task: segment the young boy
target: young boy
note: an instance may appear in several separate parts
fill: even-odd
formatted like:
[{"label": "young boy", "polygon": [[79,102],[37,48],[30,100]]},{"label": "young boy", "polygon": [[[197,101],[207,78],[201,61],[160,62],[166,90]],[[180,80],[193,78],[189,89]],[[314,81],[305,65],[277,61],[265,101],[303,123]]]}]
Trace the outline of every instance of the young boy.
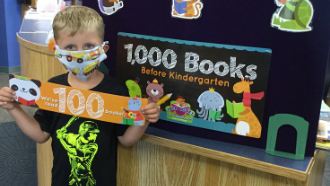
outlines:
[{"label": "young boy", "polygon": [[[117,156],[117,147],[118,141],[125,146],[131,146],[143,135],[149,123],[158,121],[159,117],[159,109],[156,103],[151,103],[141,109],[147,120],[145,126],[129,126],[104,122],[42,110],[38,110],[33,118],[24,112],[18,104],[13,103],[15,96],[15,92],[8,87],[3,87],[0,91],[0,107],[7,109],[24,133],[38,143],[46,142],[52,136],[52,148],[54,157],[52,173],[52,185],[57,186],[73,185],[94,186],[116,186]],[[64,9],[55,16],[53,24],[54,36],[56,43],[55,52],[55,56],[62,62],[69,72],[52,78],[48,81],[50,82],[82,89],[85,89],[124,96],[128,96],[128,91],[125,85],[119,81],[97,70],[99,63],[95,64],[95,61],[101,62],[106,58],[105,53],[110,47],[103,42],[104,30],[104,24],[100,15],[92,9],[81,6],[73,6]],[[74,58],[74,56],[79,56],[79,58]]]}]

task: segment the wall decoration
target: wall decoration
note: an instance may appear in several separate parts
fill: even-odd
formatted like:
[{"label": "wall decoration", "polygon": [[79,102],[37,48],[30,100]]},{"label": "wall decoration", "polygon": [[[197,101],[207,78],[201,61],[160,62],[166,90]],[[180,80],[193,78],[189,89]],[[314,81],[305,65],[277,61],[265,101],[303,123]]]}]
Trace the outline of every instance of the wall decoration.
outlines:
[{"label": "wall decoration", "polygon": [[[258,119],[254,113],[251,107],[251,99],[261,100],[264,96],[264,91],[257,93],[251,93],[250,90],[250,86],[254,83],[251,81],[247,81],[242,78],[241,82],[237,82],[233,87],[234,93],[238,94],[242,93],[243,95],[242,103],[238,106],[238,105],[228,104],[226,105],[232,108],[230,109],[227,108],[227,110],[233,110],[233,115],[238,117],[236,124],[235,131],[233,130],[234,135],[235,134],[244,135],[257,138],[260,138],[261,134],[261,125]],[[243,109],[241,108],[242,106],[243,104]],[[238,110],[237,112],[236,109]]]},{"label": "wall decoration", "polygon": [[262,126],[260,122],[263,118],[265,98],[268,78],[268,72],[272,53],[271,49],[251,47],[205,43],[141,35],[119,32],[118,37],[116,71],[116,77],[122,80],[133,79],[137,77],[140,81],[140,85],[142,91],[142,95],[149,95],[149,101],[155,102],[163,96],[170,94],[171,98],[162,106],[161,119],[181,124],[255,138],[260,138]]},{"label": "wall decoration", "polygon": [[201,0],[172,0],[172,8],[171,12],[173,17],[185,19],[196,19],[200,18],[202,9],[203,7],[203,2],[202,4]]},{"label": "wall decoration", "polygon": [[98,0],[98,2],[99,8],[102,13],[106,15],[111,15],[118,11],[119,9],[123,8],[124,5],[122,0]]},{"label": "wall decoration", "polygon": [[[57,84],[35,80],[20,76],[14,75],[10,75],[9,80],[9,87],[16,92],[17,97],[15,101],[22,105],[27,106],[37,107],[45,110],[88,118],[120,124],[135,125],[144,125],[145,119],[141,113],[140,109],[147,105],[148,100],[141,98],[139,94],[129,92],[131,97],[125,97],[87,90],[83,90]],[[139,90],[135,91],[139,93]]]},{"label": "wall decoration", "polygon": [[192,123],[195,115],[195,112],[191,110],[191,108],[190,104],[185,102],[185,99],[181,96],[177,96],[177,99],[173,101],[170,102],[170,106],[167,106],[166,108],[167,114],[167,118],[170,120],[174,120],[183,122],[188,123]]},{"label": "wall decoration", "polygon": [[151,84],[148,80],[147,82],[148,86],[146,87],[146,91],[149,97],[148,100],[151,102],[157,102],[164,94],[163,86],[165,85],[161,84],[158,84],[158,82],[156,78],[152,81],[152,82]]},{"label": "wall decoration", "polygon": [[305,32],[310,31],[313,29],[310,25],[314,12],[313,6],[309,0],[275,0],[275,2],[279,7],[273,15],[272,18],[271,22],[271,26],[278,29],[283,31],[294,32]]}]

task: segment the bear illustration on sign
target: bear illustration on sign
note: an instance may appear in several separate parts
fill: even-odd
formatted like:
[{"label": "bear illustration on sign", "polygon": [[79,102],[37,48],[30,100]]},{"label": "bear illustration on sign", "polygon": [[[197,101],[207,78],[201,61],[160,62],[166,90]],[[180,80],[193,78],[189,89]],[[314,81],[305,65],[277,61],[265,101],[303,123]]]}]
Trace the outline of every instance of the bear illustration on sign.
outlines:
[{"label": "bear illustration on sign", "polygon": [[151,102],[157,102],[164,94],[163,86],[165,85],[161,84],[158,84],[158,83],[157,79],[154,79],[151,84],[149,81],[147,81],[148,85],[146,88],[146,91],[149,97],[148,100],[149,104]]},{"label": "bear illustration on sign", "polygon": [[213,121],[214,122],[223,118],[224,114],[221,113],[222,109],[224,105],[224,100],[222,96],[212,88],[211,87],[208,91],[204,91],[198,98],[199,107],[202,109],[200,111],[196,110],[196,114],[197,113],[199,117],[201,117],[205,120]]},{"label": "bear illustration on sign", "polygon": [[20,103],[25,106],[28,106],[37,107],[39,106],[35,103],[40,97],[40,92],[41,94],[39,87],[41,86],[41,82],[37,80],[28,80],[27,78],[19,76],[15,76],[11,74],[10,73],[9,80],[9,84],[10,88],[16,92],[16,97],[15,101],[19,102]]},{"label": "bear illustration on sign", "polygon": [[308,0],[275,0],[275,3],[281,8],[278,8],[274,14],[273,14],[271,22],[271,26],[278,29],[283,31],[294,32],[305,32],[313,30],[310,26],[311,21],[313,17],[313,13],[314,11],[311,2]]},{"label": "bear illustration on sign", "polygon": [[175,17],[185,19],[196,19],[200,17],[201,15],[201,11],[203,7],[203,5],[201,1],[199,0],[173,0],[172,11],[172,16]]}]

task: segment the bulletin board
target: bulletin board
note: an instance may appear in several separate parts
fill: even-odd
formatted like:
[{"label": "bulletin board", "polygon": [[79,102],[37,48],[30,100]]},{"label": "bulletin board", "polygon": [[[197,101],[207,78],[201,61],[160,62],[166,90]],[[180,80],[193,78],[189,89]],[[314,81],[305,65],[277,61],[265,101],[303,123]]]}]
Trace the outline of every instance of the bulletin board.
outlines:
[{"label": "bulletin board", "polygon": [[[151,126],[172,132],[210,139],[252,146],[262,148],[266,147],[268,123],[271,116],[281,113],[297,115],[305,119],[309,124],[306,152],[306,156],[313,156],[315,145],[316,135],[325,76],[325,72],[329,55],[330,37],[330,18],[328,14],[330,2],[326,1],[305,0],[297,4],[282,0],[272,0],[253,3],[241,0],[237,1],[194,1],[192,8],[189,3],[184,6],[181,2],[166,0],[152,1],[148,0],[134,1],[127,1],[123,0],[119,3],[114,3],[115,9],[102,9],[101,0],[84,1],[83,4],[96,10],[102,15],[106,26],[105,35],[105,40],[110,42],[110,49],[108,53],[108,58],[105,62],[110,71],[111,75],[116,76],[116,63],[127,63],[126,59],[118,58],[118,51],[119,33],[127,33],[139,35],[213,44],[269,49],[271,51],[266,83],[263,90],[254,90],[251,85],[251,91],[257,92],[264,91],[264,97],[260,100],[252,100],[251,105],[263,103],[263,114],[258,116],[262,128],[260,138],[249,138],[242,136],[194,126],[184,125],[165,120],[161,120]],[[294,128],[284,125],[279,131],[276,149],[287,152],[295,152],[297,134]],[[298,9],[291,15],[289,8],[284,4],[288,2]],[[157,81],[161,83],[165,77],[158,77]],[[286,21],[291,19],[294,15],[294,21]],[[184,10],[181,6],[190,8]],[[240,78],[236,78],[237,83]]]}]

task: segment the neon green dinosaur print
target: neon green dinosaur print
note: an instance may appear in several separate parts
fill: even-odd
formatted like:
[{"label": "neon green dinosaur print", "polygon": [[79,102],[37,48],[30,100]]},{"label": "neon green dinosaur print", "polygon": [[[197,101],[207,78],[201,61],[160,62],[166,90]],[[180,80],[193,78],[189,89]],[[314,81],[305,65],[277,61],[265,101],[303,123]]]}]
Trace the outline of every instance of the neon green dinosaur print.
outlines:
[{"label": "neon green dinosaur print", "polygon": [[86,182],[86,186],[96,186],[96,181],[93,176],[91,169],[92,162],[98,150],[98,146],[95,142],[98,133],[100,132],[98,128],[97,124],[91,121],[86,121],[81,124],[79,128],[78,134],[71,133],[67,133],[67,128],[75,121],[80,118],[74,115],[68,122],[67,124],[60,129],[57,130],[57,137],[67,152],[69,157],[69,159],[71,166],[71,173],[69,177],[69,185],[83,186],[81,182]]}]

